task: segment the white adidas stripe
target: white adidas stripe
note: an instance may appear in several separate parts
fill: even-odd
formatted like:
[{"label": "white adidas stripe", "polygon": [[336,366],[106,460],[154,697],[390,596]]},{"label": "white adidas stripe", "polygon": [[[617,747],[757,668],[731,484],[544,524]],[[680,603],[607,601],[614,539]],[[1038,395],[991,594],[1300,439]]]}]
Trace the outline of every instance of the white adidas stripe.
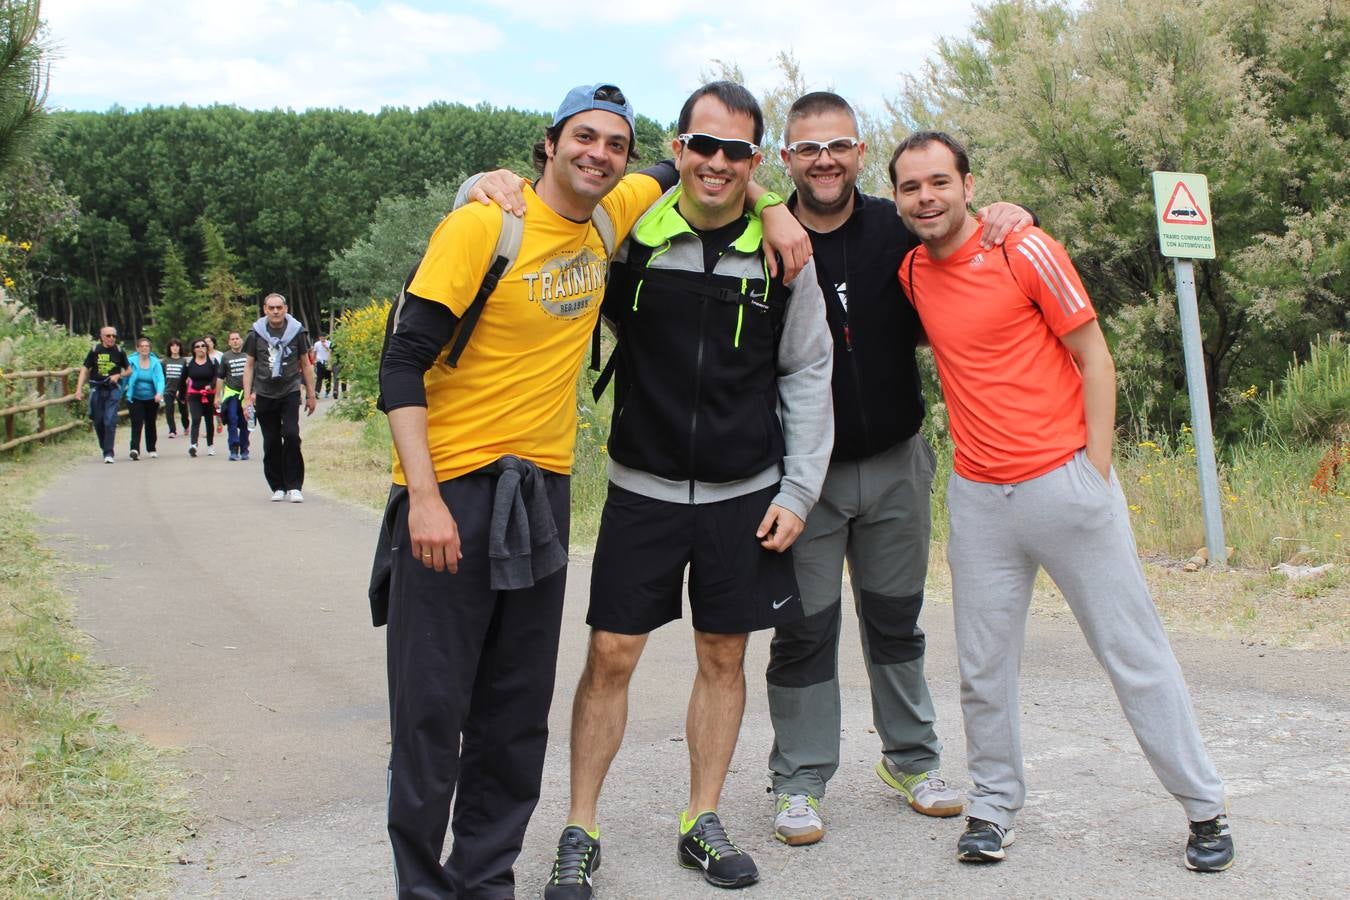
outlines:
[{"label": "white adidas stripe", "polygon": [[1087,303],[1074,286],[1073,282],[1064,271],[1045,242],[1037,235],[1032,234],[1025,238],[1017,248],[1034,266],[1049,290],[1055,295],[1064,313],[1070,316],[1086,307]]}]

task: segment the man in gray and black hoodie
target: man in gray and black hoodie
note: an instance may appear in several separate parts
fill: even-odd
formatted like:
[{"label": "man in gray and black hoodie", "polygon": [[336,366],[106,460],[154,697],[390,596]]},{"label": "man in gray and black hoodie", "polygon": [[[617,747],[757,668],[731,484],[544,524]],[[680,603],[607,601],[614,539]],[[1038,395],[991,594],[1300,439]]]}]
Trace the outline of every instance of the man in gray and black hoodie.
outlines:
[{"label": "man in gray and black hoodie", "polygon": [[618,253],[601,313],[615,326],[618,337],[615,406],[609,442],[610,482],[594,558],[588,623],[593,627],[587,662],[574,698],[571,749],[571,808],[545,897],[576,900],[590,896],[589,862],[598,856],[597,802],[603,780],[620,744],[626,720],[628,682],[651,631],[682,616],[682,584],[687,566],[697,667],[686,733],[691,759],[690,799],[680,815],[677,859],[717,887],[742,887],[759,879],[754,861],[729,838],[716,811],[746,703],[743,658],[749,633],[801,618],[801,604],[790,549],[820,491],[833,439],[830,385],[832,348],[819,286],[809,263],[789,286],[768,273],[759,212],[782,199],[766,194],[747,216],[743,206],[764,128],[761,110],[750,92],[730,82],[713,82],[694,92],[681,110],[674,150],[681,180],[644,215]]}]

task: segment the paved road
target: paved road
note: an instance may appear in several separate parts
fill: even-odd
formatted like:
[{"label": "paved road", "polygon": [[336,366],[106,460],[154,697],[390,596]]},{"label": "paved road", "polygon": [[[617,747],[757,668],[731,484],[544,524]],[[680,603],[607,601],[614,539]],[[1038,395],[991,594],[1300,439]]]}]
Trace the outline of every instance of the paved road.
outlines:
[{"label": "paved road", "polygon": [[[199,828],[185,841],[173,895],[188,897],[378,897],[393,887],[381,819],[387,738],[382,632],[371,629],[363,593],[377,516],[307,489],[304,505],[270,504],[258,461],[231,463],[223,457],[188,459],[182,439],[161,442],[161,459],[102,466],[91,454],[39,498],[51,547],[91,566],[71,579],[80,625],[97,640],[99,656],[142,679],[144,695],[117,708],[117,720],[159,746],[178,749]],[[751,701],[721,810],[734,835],[760,865],[762,880],[745,897],[1033,896],[1344,896],[1350,886],[1350,859],[1340,849],[1350,828],[1350,652],[1286,651],[1185,636],[1174,638],[1211,749],[1228,784],[1239,857],[1235,869],[1218,877],[1189,874],[1180,863],[1185,817],[1153,779],[1099,670],[1070,621],[1033,620],[1028,641],[1022,695],[1030,795],[1008,863],[990,868],[961,866],[952,854],[962,820],[929,820],[903,808],[870,771],[878,753],[853,622],[848,616],[841,670],[845,696],[843,763],[824,805],[829,835],[816,847],[787,848],[772,841],[765,761],[771,737],[761,685],[768,639],[752,640],[749,663]],[[679,622],[656,633],[634,681],[633,719],[601,804],[605,857],[597,878],[597,898],[724,897],[674,864],[674,827],[687,785],[687,752],[681,736],[693,653],[687,625]],[[538,897],[566,810],[567,716],[585,642],[584,609],[589,560],[573,557],[544,793],[516,870],[522,897]],[[964,759],[949,606],[939,596],[925,610],[929,666],[950,777],[964,784]]]}]

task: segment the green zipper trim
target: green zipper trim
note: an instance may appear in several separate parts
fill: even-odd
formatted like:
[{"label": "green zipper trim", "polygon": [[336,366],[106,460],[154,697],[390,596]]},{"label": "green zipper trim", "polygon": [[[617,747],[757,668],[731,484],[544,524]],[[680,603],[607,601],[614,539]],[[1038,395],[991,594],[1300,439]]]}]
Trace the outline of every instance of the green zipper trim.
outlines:
[{"label": "green zipper trim", "polygon": [[634,299],[632,309],[632,311],[638,311],[638,298],[639,298],[641,289],[644,283],[644,280],[639,280],[635,290]]}]

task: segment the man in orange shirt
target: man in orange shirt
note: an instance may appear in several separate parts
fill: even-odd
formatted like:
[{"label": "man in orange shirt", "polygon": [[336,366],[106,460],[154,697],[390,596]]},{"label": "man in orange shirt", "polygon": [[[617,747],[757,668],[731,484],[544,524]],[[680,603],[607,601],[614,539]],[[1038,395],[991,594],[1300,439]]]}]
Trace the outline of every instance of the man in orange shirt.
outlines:
[{"label": "man in orange shirt", "polygon": [[1064,595],[1099,662],[1103,665],[1146,757],[1163,784],[1182,804],[1191,823],[1184,863],[1194,871],[1219,871],[1230,867],[1235,854],[1224,811],[1224,787],[1201,741],[1185,683],[1147,589],[1132,535],[1126,501],[1111,466],[1115,408],[1114,364],[1087,294],[1064,248],[1037,227],[1010,235],[999,251],[981,247],[981,223],[966,211],[975,187],[965,149],[947,134],[921,131],[900,143],[889,168],[899,214],[922,243],[903,262],[898,275],[933,348],[957,451],[947,493],[954,616],[971,780],[967,827],[958,844],[958,858],[966,862],[1000,862],[1013,838],[1013,822],[1025,799],[1017,689],[1026,619],[1036,571],[1043,566]]}]

